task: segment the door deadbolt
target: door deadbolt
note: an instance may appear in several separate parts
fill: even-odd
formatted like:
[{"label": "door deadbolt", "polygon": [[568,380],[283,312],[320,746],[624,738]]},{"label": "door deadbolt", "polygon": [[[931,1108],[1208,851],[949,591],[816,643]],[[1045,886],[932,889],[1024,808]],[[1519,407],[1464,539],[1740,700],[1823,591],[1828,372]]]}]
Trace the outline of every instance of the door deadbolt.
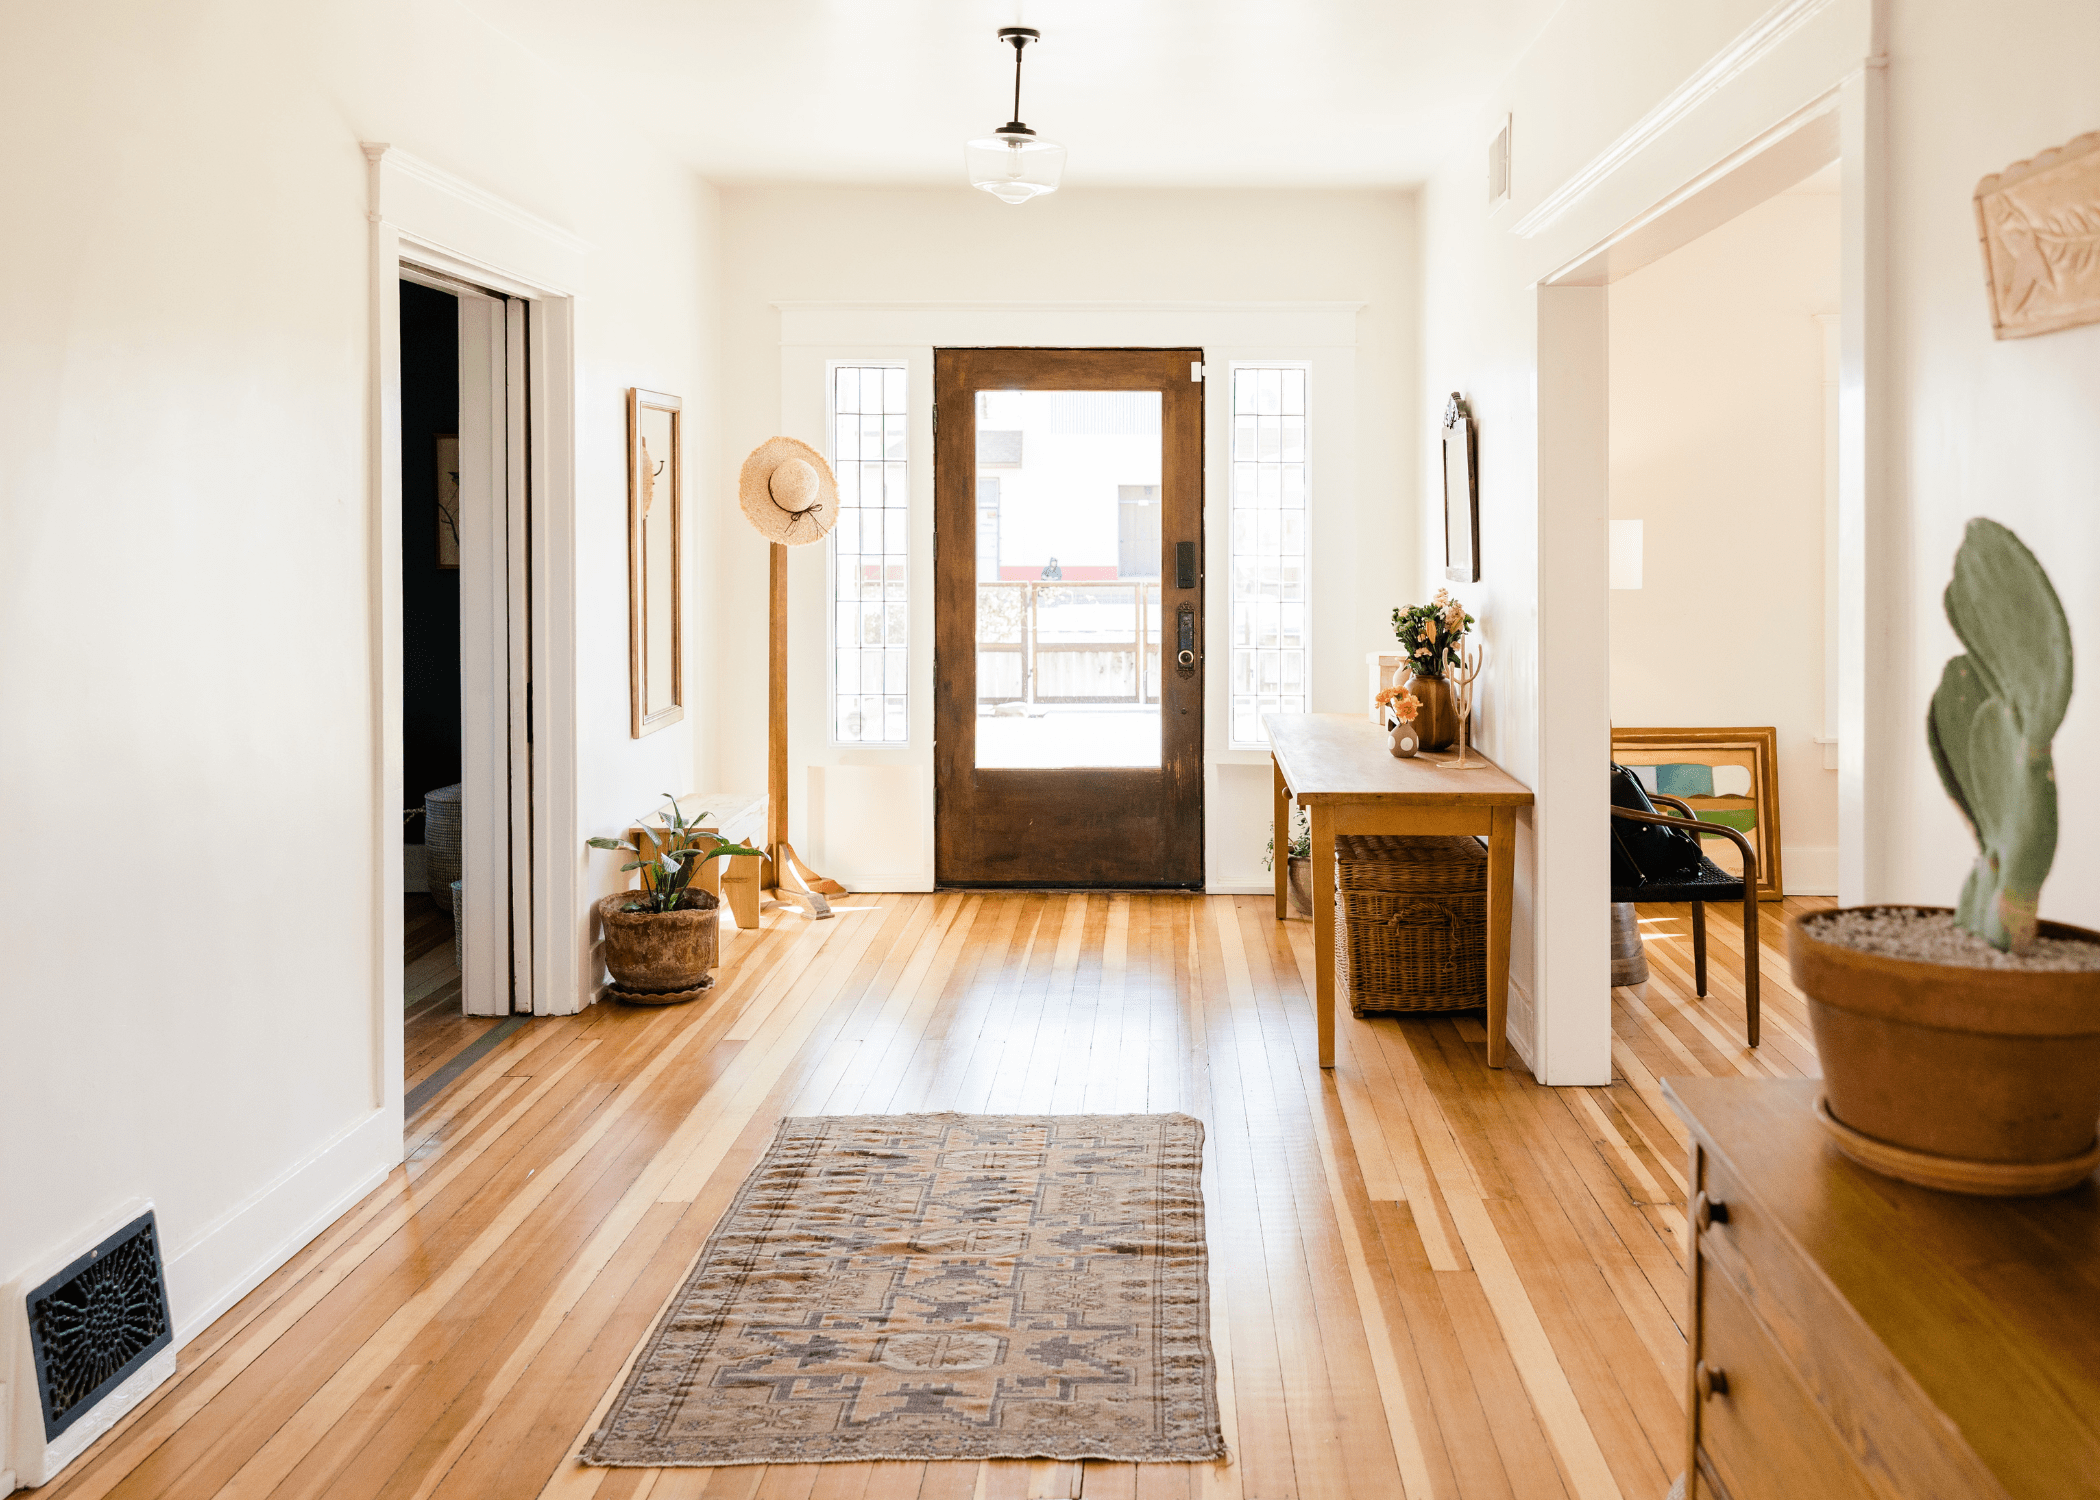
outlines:
[{"label": "door deadbolt", "polygon": [[1184,604],[1179,606],[1177,613],[1177,671],[1184,677],[1193,676],[1195,665],[1195,612],[1193,604]]}]

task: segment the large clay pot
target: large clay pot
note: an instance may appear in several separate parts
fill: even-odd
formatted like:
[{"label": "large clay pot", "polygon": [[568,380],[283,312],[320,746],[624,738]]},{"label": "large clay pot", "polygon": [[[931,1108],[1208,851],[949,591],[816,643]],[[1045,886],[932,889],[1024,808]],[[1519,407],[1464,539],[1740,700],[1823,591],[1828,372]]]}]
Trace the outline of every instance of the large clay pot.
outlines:
[{"label": "large clay pot", "polygon": [[[1795,916],[1787,929],[1792,976],[1806,997],[1824,1077],[1819,1111],[1842,1152],[1877,1172],[1942,1190],[1994,1196],[2032,1195],[2064,1190],[2085,1179],[2100,1162],[2100,972],[2042,972],[1936,964],[1865,952],[1817,939],[1807,916]],[[2100,932],[2043,921],[2043,936],[2100,943]]]},{"label": "large clay pot", "polygon": [[1287,870],[1287,881],[1292,915],[1310,918],[1312,912],[1311,881],[1311,858],[1307,856],[1289,856]]},{"label": "large clay pot", "polygon": [[637,992],[679,992],[698,987],[718,962],[719,901],[711,892],[690,890],[682,896],[680,909],[665,913],[624,911],[622,907],[636,899],[636,891],[622,891],[599,899],[596,906],[605,934],[605,961],[618,989]]},{"label": "large clay pot", "polygon": [[1419,736],[1421,751],[1435,752],[1453,748],[1459,731],[1456,700],[1450,685],[1444,678],[1418,675],[1410,678],[1406,686],[1421,704],[1413,722]]}]

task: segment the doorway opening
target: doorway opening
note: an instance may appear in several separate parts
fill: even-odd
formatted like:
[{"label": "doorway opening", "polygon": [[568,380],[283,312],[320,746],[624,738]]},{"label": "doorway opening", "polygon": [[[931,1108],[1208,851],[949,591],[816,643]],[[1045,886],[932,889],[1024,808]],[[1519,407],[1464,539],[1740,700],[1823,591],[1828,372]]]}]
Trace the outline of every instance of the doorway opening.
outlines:
[{"label": "doorway opening", "polygon": [[530,623],[527,303],[519,299],[404,264],[399,303],[401,757],[403,844],[403,1087],[408,1118],[531,1013]]},{"label": "doorway opening", "polygon": [[936,878],[941,885],[1195,887],[1202,883],[1202,405],[1201,350],[936,350],[936,451]]}]

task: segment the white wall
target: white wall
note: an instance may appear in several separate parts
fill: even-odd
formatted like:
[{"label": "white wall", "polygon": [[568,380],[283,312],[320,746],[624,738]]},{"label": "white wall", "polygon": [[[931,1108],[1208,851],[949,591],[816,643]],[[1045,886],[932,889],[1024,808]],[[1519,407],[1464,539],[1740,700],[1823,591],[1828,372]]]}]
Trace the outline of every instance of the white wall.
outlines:
[{"label": "white wall", "polygon": [[[783,391],[780,302],[1010,308],[1013,321],[973,311],[987,342],[1046,343],[1026,332],[1066,309],[1094,304],[1205,304],[1357,302],[1353,381],[1313,386],[1313,705],[1317,710],[1360,711],[1364,652],[1391,644],[1387,617],[1416,575],[1415,334],[1417,291],[1412,197],[1392,192],[1069,190],[1015,209],[965,187],[943,190],[735,187],[723,189],[724,446],[719,465],[726,485],[745,452],[782,427],[802,385],[821,397],[821,355],[793,391]],[[716,539],[723,565],[710,580],[722,641],[717,764],[725,784],[764,785],[766,552],[725,492]],[[1207,822],[1212,888],[1268,889],[1261,863],[1270,788],[1265,754],[1224,749],[1222,710],[1209,716]],[[930,784],[915,792],[896,754],[855,748],[848,765],[791,786],[797,843],[806,855],[826,844],[826,828],[808,823],[813,808],[881,807],[858,841],[872,848],[922,847],[930,879],[931,843],[897,824],[898,796],[916,796],[930,818]],[[791,641],[828,638],[818,547],[794,554]],[[1208,689],[1221,706],[1224,680],[1222,534],[1210,536]],[[914,523],[914,611],[930,604],[931,526]],[[827,721],[796,710],[797,766]],[[913,627],[929,685],[931,609]],[[1348,436],[1339,458],[1322,466],[1317,444],[1339,430]],[[820,657],[797,669],[796,699],[815,690]],[[930,466],[916,463],[914,506],[930,502]],[[1221,380],[1209,392],[1208,432],[1220,436]],[[1214,522],[1222,493],[1214,482],[1207,497]]]},{"label": "white wall", "polygon": [[2004,343],[1992,340],[1970,195],[1978,179],[2100,125],[2100,10],[2039,0],[2013,0],[1983,8],[1905,1],[1892,7],[1890,242],[1893,334],[1902,380],[1892,463],[1904,502],[1889,554],[1905,590],[1881,625],[1890,639],[1888,720],[1904,729],[1876,773],[1886,784],[1890,809],[1885,856],[1869,898],[1952,904],[1975,847],[1930,767],[1921,726],[1945,659],[1960,649],[1941,612],[1940,599],[1967,518],[1986,514],[2013,528],[2041,558],[2066,609],[2081,668],[2069,711],[2055,742],[2061,826],[2055,867],[2040,899],[2043,917],[2100,927],[2100,690],[2100,424],[2100,325]]},{"label": "white wall", "polygon": [[1643,521],[1643,587],[1610,595],[1610,704],[1613,723],[1623,726],[1776,725],[1783,874],[1789,894],[1835,894],[1837,878],[1837,774],[1825,768],[1824,577],[1825,469],[1825,334],[1816,316],[1838,311],[1839,201],[1834,192],[1784,192],[1609,287],[1610,515]]},{"label": "white wall", "polygon": [[[1602,288],[1540,284],[1658,207],[1737,150],[1837,88],[1868,53],[1866,4],[1734,0],[1700,7],[1662,6],[1648,0],[1569,0],[1481,108],[1471,140],[1462,140],[1423,191],[1423,374],[1418,421],[1433,436],[1448,391],[1467,394],[1479,428],[1483,579],[1459,589],[1493,653],[1480,690],[1482,748],[1535,790],[1539,804],[1520,820],[1510,1026],[1511,1042],[1539,1076],[1552,1083],[1598,1083],[1610,1078],[1606,829],[1601,769],[1608,753],[1609,705],[1596,680],[1606,632],[1606,334]],[[1485,148],[1506,116],[1512,120],[1512,198],[1496,208],[1486,202]],[[1422,556],[1439,556],[1441,513],[1425,509]],[[1425,478],[1434,481],[1436,450],[1424,447]]]},{"label": "white wall", "polygon": [[[375,848],[380,783],[368,450],[371,395],[366,140],[389,141],[585,237],[576,320],[577,795],[586,833],[611,828],[692,776],[695,743],[712,743],[704,678],[685,724],[638,743],[627,739],[624,388],[635,383],[690,398],[698,498],[712,473],[711,196],[682,169],[650,155],[543,63],[454,3],[89,3],[9,10],[0,54],[1,192],[12,226],[0,319],[0,839],[10,851],[0,896],[0,1283],[79,1235],[133,1194],[157,1201],[179,1336],[186,1337],[400,1159],[400,1080],[380,1080],[374,1040],[398,1025],[399,957],[380,952],[377,860],[399,867],[398,832]],[[694,611],[690,659],[710,654],[703,611]]]}]

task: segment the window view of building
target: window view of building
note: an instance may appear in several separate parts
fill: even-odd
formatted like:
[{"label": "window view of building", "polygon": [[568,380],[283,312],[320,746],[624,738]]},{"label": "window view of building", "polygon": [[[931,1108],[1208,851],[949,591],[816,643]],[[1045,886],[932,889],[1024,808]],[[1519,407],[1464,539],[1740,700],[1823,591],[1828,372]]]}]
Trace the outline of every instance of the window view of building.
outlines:
[{"label": "window view of building", "polygon": [[1160,516],[1161,404],[1157,391],[980,391],[977,402],[978,508],[978,765],[984,767],[1159,765]]}]

